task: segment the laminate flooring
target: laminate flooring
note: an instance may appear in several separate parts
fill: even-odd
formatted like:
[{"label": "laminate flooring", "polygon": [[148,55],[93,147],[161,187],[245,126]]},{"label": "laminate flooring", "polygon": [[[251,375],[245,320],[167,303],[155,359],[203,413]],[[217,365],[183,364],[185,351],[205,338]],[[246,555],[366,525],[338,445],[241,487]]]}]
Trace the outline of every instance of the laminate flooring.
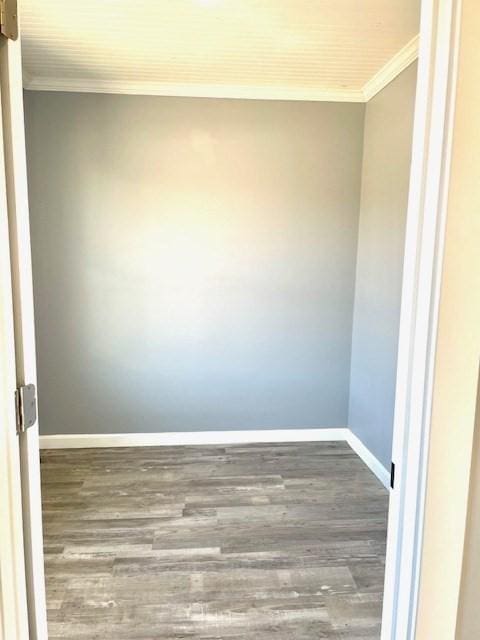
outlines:
[{"label": "laminate flooring", "polygon": [[386,541],[387,491],[345,442],[220,446],[150,447],[49,450],[41,453],[45,557],[49,640],[81,639],[124,640],[242,640],[379,640]]}]

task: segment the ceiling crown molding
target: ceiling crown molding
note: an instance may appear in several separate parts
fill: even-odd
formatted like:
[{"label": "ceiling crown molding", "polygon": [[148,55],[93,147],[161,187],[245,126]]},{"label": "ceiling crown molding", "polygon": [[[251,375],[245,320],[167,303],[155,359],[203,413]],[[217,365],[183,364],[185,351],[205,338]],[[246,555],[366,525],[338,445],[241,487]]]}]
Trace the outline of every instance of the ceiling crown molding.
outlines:
[{"label": "ceiling crown molding", "polygon": [[394,56],[363,86],[362,92],[364,97],[366,103],[384,88],[396,77],[412,63],[418,58],[419,46],[419,34],[409,42]]},{"label": "ceiling crown molding", "polygon": [[138,83],[94,79],[68,78],[51,78],[31,75],[24,66],[23,73],[23,85],[26,90],[99,93],[190,97],[274,100],[337,102],[367,102],[386,86],[418,57],[419,39],[418,34],[385,64],[361,89],[312,89],[271,87],[186,84]]},{"label": "ceiling crown molding", "polygon": [[185,84],[138,83],[93,79],[32,77],[24,73],[23,87],[28,90],[43,91],[78,92],[144,95],[183,97],[274,100],[348,102],[364,102],[364,96],[361,89],[298,89],[274,87],[213,85]]}]

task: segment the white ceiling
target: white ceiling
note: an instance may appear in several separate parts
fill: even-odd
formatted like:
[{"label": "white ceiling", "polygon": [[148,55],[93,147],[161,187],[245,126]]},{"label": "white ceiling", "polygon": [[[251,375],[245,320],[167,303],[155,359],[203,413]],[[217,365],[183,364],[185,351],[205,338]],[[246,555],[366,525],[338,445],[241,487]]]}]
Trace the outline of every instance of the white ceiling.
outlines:
[{"label": "white ceiling", "polygon": [[419,0],[19,0],[26,88],[173,95],[324,100],[329,99],[363,101],[390,74],[390,80],[415,57],[419,25]]}]

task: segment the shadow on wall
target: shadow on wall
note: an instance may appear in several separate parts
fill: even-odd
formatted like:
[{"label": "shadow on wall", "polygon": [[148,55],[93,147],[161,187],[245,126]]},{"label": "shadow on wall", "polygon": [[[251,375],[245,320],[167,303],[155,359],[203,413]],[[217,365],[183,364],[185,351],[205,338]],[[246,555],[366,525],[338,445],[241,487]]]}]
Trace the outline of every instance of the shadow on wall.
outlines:
[{"label": "shadow on wall", "polygon": [[349,427],[388,470],[390,466],[392,446],[396,376],[405,230],[407,213],[416,82],[416,63],[414,63],[371,100],[366,106],[361,198],[356,275],[354,319],[353,325],[349,419]]}]

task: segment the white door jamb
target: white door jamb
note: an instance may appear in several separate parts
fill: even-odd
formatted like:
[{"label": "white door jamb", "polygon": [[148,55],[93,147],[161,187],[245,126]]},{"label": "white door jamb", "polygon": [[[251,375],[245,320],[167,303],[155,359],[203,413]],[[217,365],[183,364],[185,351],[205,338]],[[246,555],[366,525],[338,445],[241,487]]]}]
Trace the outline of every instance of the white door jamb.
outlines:
[{"label": "white door jamb", "polygon": [[382,635],[382,640],[414,640],[422,543],[427,462],[441,274],[455,98],[461,0],[423,0],[422,7],[419,60],[404,264],[392,459],[396,466],[396,481],[390,499]]}]

